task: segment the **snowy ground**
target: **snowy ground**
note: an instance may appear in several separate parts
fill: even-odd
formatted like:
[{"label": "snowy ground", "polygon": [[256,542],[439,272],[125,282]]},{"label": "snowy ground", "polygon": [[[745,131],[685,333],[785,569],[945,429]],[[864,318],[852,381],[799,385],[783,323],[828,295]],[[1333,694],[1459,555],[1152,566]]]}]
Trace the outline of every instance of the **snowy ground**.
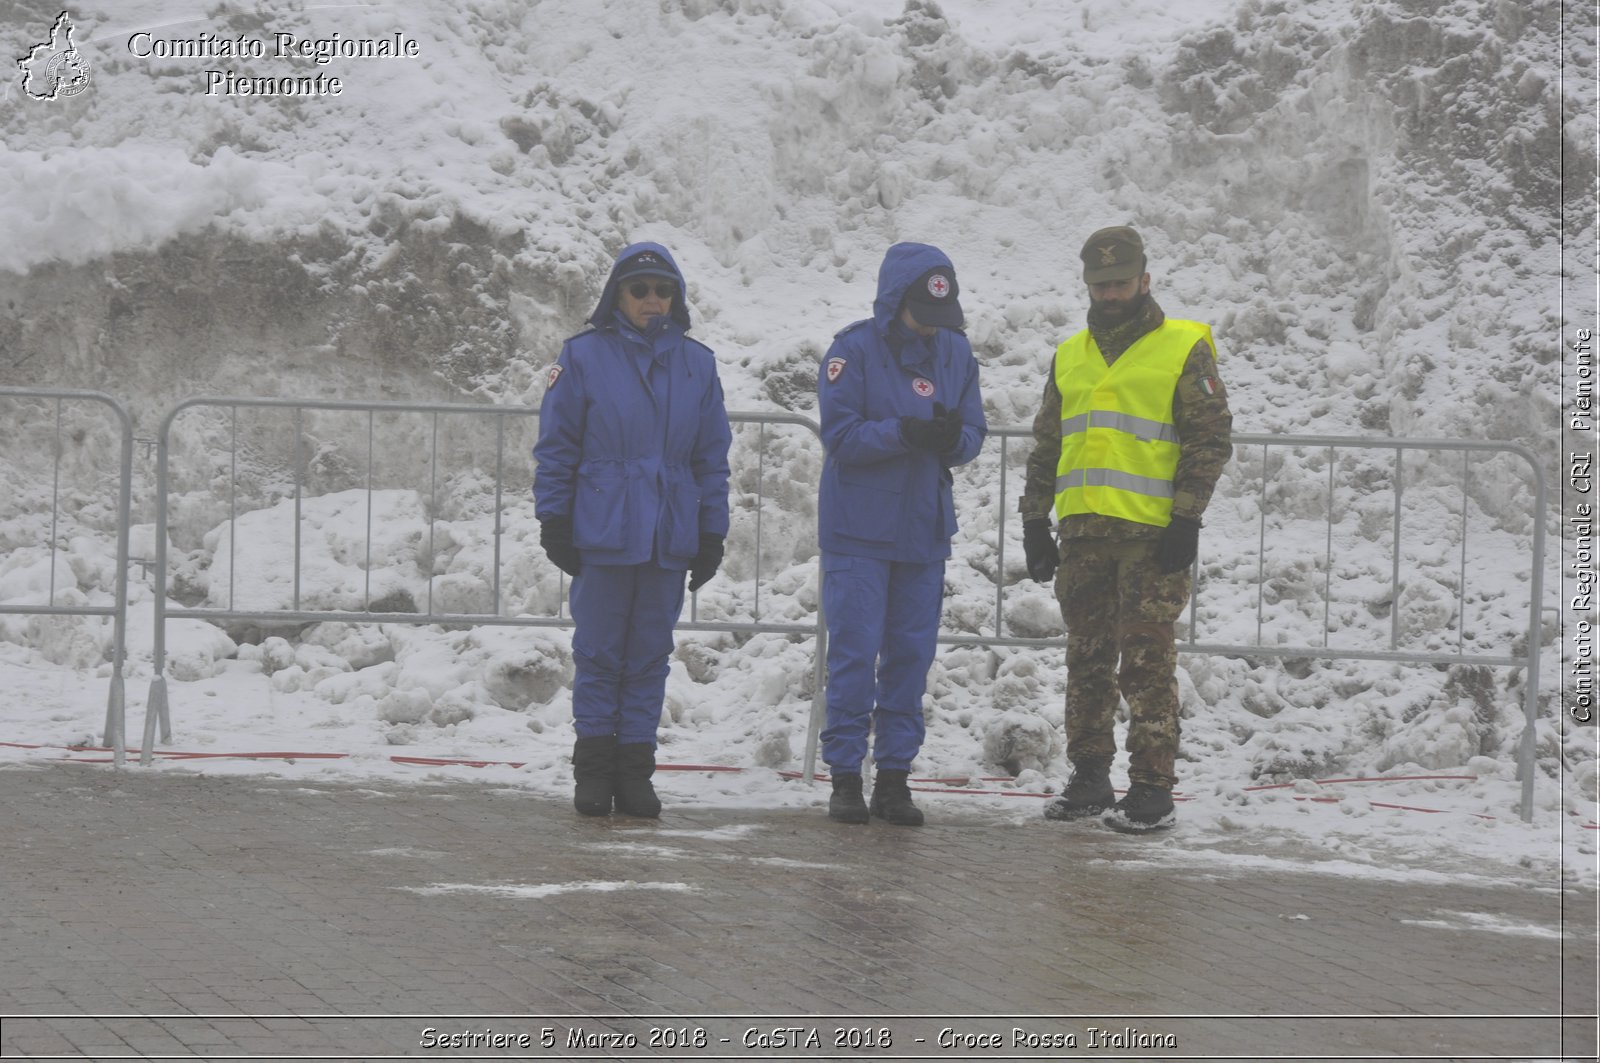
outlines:
[{"label": "snowy ground", "polygon": [[[308,781],[470,782],[519,788],[565,800],[570,794],[570,726],[557,675],[518,666],[561,658],[564,632],[484,627],[450,634],[393,626],[383,629],[324,625],[323,635],[296,648],[281,639],[236,647],[207,624],[169,620],[176,675],[210,662],[204,678],[169,683],[174,735],[152,767],[123,769],[269,775]],[[1252,764],[1251,745],[1212,742],[1180,764],[1183,831],[1165,846],[1204,853],[1248,838],[1261,859],[1335,875],[1514,878],[1537,888],[1595,884],[1596,820],[1577,799],[1578,780],[1539,778],[1531,825],[1516,815],[1520,791],[1511,759],[1475,756],[1443,769],[1400,762],[1366,780],[1265,782]],[[826,786],[807,787],[797,776],[809,702],[789,692],[810,667],[807,647],[757,636],[737,660],[739,679],[697,683],[675,662],[659,759],[674,768],[719,767],[738,771],[662,770],[656,780],[667,806],[824,809]],[[982,690],[949,697],[961,689],[945,680],[943,701],[936,692],[928,745],[919,763],[923,804],[931,817],[1019,824],[1038,818],[1043,798],[1065,782],[1058,738],[1042,740],[1054,755],[1013,777],[989,755]],[[0,665],[10,693],[0,762],[33,763],[61,758],[109,762],[109,753],[67,746],[100,747],[108,669],[69,671],[43,660],[38,650],[0,642]],[[1029,721],[1059,718],[1059,665],[1056,654],[1021,649],[1007,660],[1009,676],[1047,674],[1036,715],[1014,711],[1024,749],[1038,749],[1040,728]],[[148,658],[132,662],[130,745],[139,749]],[[551,696],[518,709],[495,703],[523,697],[543,683]],[[693,634],[679,639],[686,648],[713,645],[719,636]],[[950,649],[936,671],[948,677],[952,658],[977,652]],[[388,658],[362,667],[367,655]],[[135,646],[146,633],[135,623]]]},{"label": "snowy ground", "polygon": [[[1539,154],[1567,120],[1553,40],[1557,5],[1456,1],[1423,17],[1390,2],[1238,3],[912,2],[426,3],[329,9],[276,0],[209,13],[163,0],[73,9],[96,82],[68,111],[5,96],[1,158],[16,187],[0,205],[0,271],[104,285],[98,265],[222,234],[292,258],[319,284],[398,306],[418,296],[419,246],[438,245],[439,273],[514,333],[505,357],[486,365],[468,340],[435,352],[437,375],[482,400],[533,404],[556,344],[586,314],[612,252],[628,239],[661,239],[685,265],[697,334],[718,351],[731,409],[809,412],[817,359],[833,330],[867,314],[882,249],[898,238],[939,243],[957,263],[992,426],[1029,423],[1050,352],[1083,318],[1074,251],[1093,227],[1132,219],[1150,242],[1157,295],[1170,313],[1213,321],[1239,432],[1499,438],[1527,446],[1557,474],[1559,373],[1537,338],[1557,332],[1555,205]],[[1533,823],[1517,819],[1523,686],[1511,670],[1186,658],[1183,836],[1293,838],[1366,875],[1491,864],[1548,884],[1596,881],[1595,733],[1561,726],[1562,660],[1546,627]],[[1239,451],[1208,516],[1197,632],[1204,641],[1317,645],[1327,624],[1341,645],[1515,654],[1528,626],[1532,503],[1526,466],[1433,453],[1406,461],[1401,588],[1390,587],[1393,466],[1386,455],[1341,457],[1331,500],[1322,454]],[[174,751],[338,754],[338,759],[177,759],[156,770],[461,779],[567,794],[567,636],[556,630],[320,626],[291,642],[179,620],[168,631]],[[382,427],[374,536],[367,542],[361,426],[315,421],[303,607],[337,609],[395,596],[465,612],[493,605],[492,496],[479,433],[454,440],[436,488],[416,459],[427,437],[414,421]],[[820,793],[796,780],[811,703],[811,646],[778,636],[684,635],[670,682],[661,760],[742,771],[662,773],[668,803],[812,807]],[[174,436],[173,597],[245,609],[288,604],[289,451],[266,417],[245,423],[243,463],[230,467],[220,420],[193,413]],[[1063,783],[1059,652],[950,648],[932,669],[923,777],[972,779],[965,789],[1047,793]],[[740,430],[728,569],[700,595],[702,618],[748,616],[759,576],[764,615],[802,622],[815,607],[814,444],[780,431],[758,471],[752,431]],[[104,469],[87,444],[69,460],[54,529],[50,463],[19,458],[0,471],[0,605],[107,601],[111,563]],[[0,675],[9,690],[0,758],[28,762],[100,742],[108,672],[104,623],[0,615]],[[413,34],[420,59],[330,63],[350,87],[338,100],[214,99],[200,89],[203,60],[131,56],[127,37],[140,28],[175,38],[199,33]],[[1060,630],[1049,591],[1024,579],[1014,507],[1005,519],[1006,571],[996,573],[998,445],[957,477],[962,530],[949,570],[945,630],[985,631],[998,575],[1010,630],[1041,636]],[[164,381],[128,398],[149,437],[173,388],[392,399],[320,346],[280,370],[212,322],[214,364],[110,365],[65,382],[111,390],[145,372]],[[559,578],[538,552],[532,510],[508,473],[500,607],[545,617],[562,608]],[[137,746],[151,667],[151,579],[134,571],[128,738]],[[1038,816],[1038,797],[969,793],[925,797],[931,815]],[[51,450],[50,411],[26,410],[0,424],[7,452]],[[140,460],[134,556],[152,556],[150,463]],[[33,23],[6,27],[12,54],[47,31],[56,11],[39,8]],[[1566,555],[1551,542],[1542,605],[1555,608]],[[246,74],[313,73],[313,65],[261,61]],[[1567,56],[1575,75],[1593,70],[1592,39]],[[757,488],[764,518],[761,572],[753,564]],[[396,762],[394,756],[492,762],[484,767]],[[53,325],[93,348],[87,324]],[[1013,493],[1026,446],[1010,448]]]}]

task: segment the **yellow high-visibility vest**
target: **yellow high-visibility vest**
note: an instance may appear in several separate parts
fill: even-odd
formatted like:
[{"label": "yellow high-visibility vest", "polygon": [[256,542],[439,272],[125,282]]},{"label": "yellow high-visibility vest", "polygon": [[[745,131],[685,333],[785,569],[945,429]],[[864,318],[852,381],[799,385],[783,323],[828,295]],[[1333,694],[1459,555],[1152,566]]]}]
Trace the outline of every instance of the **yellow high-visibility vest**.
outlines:
[{"label": "yellow high-visibility vest", "polygon": [[1203,337],[1215,358],[1215,345],[1208,324],[1168,318],[1160,327],[1140,338],[1109,367],[1087,328],[1060,344],[1053,369],[1061,396],[1061,454],[1057,470],[1055,509],[1057,517],[1094,513],[1162,527],[1170,523],[1176,470],[1180,448],[1173,416],[1173,400],[1180,375],[1195,343]]}]

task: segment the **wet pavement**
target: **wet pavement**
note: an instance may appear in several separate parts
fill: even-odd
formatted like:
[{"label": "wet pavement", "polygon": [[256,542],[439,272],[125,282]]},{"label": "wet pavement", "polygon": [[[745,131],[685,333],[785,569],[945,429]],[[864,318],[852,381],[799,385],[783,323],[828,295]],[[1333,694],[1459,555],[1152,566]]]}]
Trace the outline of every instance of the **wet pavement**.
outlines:
[{"label": "wet pavement", "polygon": [[1237,857],[1260,851],[1261,839],[1195,839],[1204,859],[1180,852],[1185,837],[1127,838],[1094,825],[1018,824],[919,794],[930,823],[921,829],[832,824],[816,810],[764,811],[668,807],[660,821],[581,819],[563,802],[471,782],[343,784],[61,764],[0,769],[0,1057],[7,1059],[812,1059],[1595,1059],[1596,894],[1488,869],[1467,877],[1330,874],[1306,851],[1303,870],[1256,870]]}]

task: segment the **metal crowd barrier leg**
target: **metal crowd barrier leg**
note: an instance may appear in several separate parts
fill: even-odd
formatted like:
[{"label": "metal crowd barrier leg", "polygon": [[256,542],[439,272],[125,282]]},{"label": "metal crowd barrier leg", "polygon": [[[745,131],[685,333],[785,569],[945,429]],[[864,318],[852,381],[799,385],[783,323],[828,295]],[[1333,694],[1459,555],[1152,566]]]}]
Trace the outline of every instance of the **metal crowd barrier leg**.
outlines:
[{"label": "metal crowd barrier leg", "polygon": [[[58,486],[61,454],[61,407],[67,401],[87,402],[107,406],[116,417],[119,427],[118,485],[114,605],[107,607],[54,605],[54,534],[52,538],[52,581],[50,601],[46,606],[0,607],[0,613],[26,613],[52,615],[109,617],[112,621],[112,670],[102,740],[112,751],[115,766],[120,768],[125,760],[125,692],[127,591],[129,559],[133,433],[132,419],[124,406],[108,394],[91,390],[0,387],[0,397],[55,400],[57,413],[56,472]],[[59,492],[52,502],[52,524],[59,518]]]}]

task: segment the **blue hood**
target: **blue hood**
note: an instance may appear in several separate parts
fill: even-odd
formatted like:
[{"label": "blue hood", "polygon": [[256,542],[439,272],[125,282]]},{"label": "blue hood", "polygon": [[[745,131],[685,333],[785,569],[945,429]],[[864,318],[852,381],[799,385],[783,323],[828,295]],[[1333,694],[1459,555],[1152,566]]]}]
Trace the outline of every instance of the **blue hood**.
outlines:
[{"label": "blue hood", "polygon": [[[618,296],[616,275],[618,266],[626,260],[643,251],[652,251],[666,261],[677,277],[680,296],[673,301],[670,317],[683,331],[690,329],[690,319],[686,304],[686,287],[679,268],[669,251],[662,245],[652,242],[639,242],[627,246],[617,255],[598,303],[588,320],[596,328],[605,329],[614,327],[616,322],[615,314],[618,310]],[[914,274],[906,283],[915,278]]]},{"label": "blue hood", "polygon": [[889,336],[891,324],[897,317],[906,292],[914,280],[930,270],[942,266],[954,272],[953,262],[942,251],[931,245],[916,243],[897,243],[888,249],[878,275],[878,289],[874,304],[873,320],[880,335]]}]

